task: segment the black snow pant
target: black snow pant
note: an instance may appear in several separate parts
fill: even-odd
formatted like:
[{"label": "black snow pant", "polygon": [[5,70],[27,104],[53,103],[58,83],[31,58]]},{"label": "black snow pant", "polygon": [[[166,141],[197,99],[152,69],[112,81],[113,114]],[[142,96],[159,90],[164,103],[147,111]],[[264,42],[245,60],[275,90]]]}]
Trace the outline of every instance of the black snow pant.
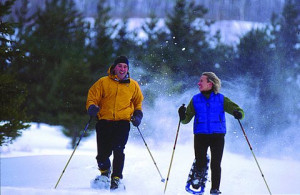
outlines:
[{"label": "black snow pant", "polygon": [[99,120],[96,125],[97,155],[96,159],[100,170],[106,170],[111,168],[110,156],[111,156],[113,152],[113,164],[112,177],[116,177],[123,178],[122,172],[123,172],[125,157],[124,151],[126,143],[127,143],[130,129],[130,125],[129,121],[115,121]]},{"label": "black snow pant", "polygon": [[225,134],[195,134],[194,137],[194,146],[196,162],[196,166],[198,170],[200,170],[206,167],[207,163],[207,157],[206,159],[208,147],[210,147],[211,155],[211,161],[210,165],[211,169],[211,173],[212,185],[211,189],[219,189],[220,185],[221,175],[221,162],[223,154],[225,138]]}]

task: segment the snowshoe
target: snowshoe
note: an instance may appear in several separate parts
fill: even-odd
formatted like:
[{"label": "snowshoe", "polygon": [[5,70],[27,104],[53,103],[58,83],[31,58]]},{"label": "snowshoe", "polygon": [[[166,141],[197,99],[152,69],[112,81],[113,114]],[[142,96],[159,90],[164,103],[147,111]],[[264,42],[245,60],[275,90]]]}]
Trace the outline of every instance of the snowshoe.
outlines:
[{"label": "snowshoe", "polygon": [[190,171],[188,177],[185,188],[186,191],[192,194],[198,195],[202,195],[204,194],[205,186],[207,180],[208,170],[209,157],[207,155],[207,166],[203,169],[199,171],[196,167],[196,160],[194,160]]},{"label": "snowshoe", "polygon": [[99,189],[104,189],[108,190],[110,187],[110,170],[101,171],[100,169],[101,175],[97,176],[96,177],[95,179],[91,181],[91,184],[90,182],[92,188]]},{"label": "snowshoe", "polygon": [[111,181],[110,190],[113,191],[124,191],[125,189],[125,185],[122,183],[120,178],[118,177],[113,177]]},{"label": "snowshoe", "polygon": [[196,169],[195,169],[193,174],[192,177],[191,184],[194,189],[198,189],[202,186],[205,186],[205,183],[207,179],[206,175],[207,176],[206,168],[205,168],[200,171]]},{"label": "snowshoe", "polygon": [[92,182],[90,183],[92,188],[99,189],[104,189],[108,190],[110,187],[110,179],[108,177],[101,175],[97,176],[94,180],[90,181]]},{"label": "snowshoe", "polygon": [[210,192],[211,195],[217,195],[222,194],[220,193],[222,192],[217,189],[211,189]]}]

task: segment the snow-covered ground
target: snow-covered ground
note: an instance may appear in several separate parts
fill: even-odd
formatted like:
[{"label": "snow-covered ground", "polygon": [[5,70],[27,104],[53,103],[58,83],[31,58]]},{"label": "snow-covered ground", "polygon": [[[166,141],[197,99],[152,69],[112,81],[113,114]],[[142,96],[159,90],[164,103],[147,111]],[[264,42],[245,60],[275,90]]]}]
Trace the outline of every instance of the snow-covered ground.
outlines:
[{"label": "snow-covered ground", "polygon": [[[70,141],[62,135],[59,127],[55,127],[42,124],[38,127],[35,123],[29,130],[24,131],[23,136],[19,138],[11,145],[1,147],[1,195],[62,194],[113,194],[107,191],[91,189],[90,182],[98,173],[97,167],[95,159],[96,151],[95,135],[94,134],[86,140],[82,140],[60,181],[56,189],[54,188],[73,150],[66,148]],[[126,158],[124,172],[124,182],[126,186],[126,192],[116,194],[127,194],[134,195],[147,194],[152,195],[164,193],[165,183],[161,183],[161,178],[142,140],[130,138],[126,150]],[[229,195],[242,194],[268,194],[267,188],[256,164],[252,156],[248,156],[238,155],[230,152],[225,149],[222,165],[222,172],[221,191],[225,194]],[[300,178],[300,161],[283,159],[275,159],[258,157],[258,161],[263,171],[264,175],[273,194],[300,194],[299,184]],[[192,139],[188,142],[182,142],[180,138],[182,134],[180,131],[179,134],[168,184],[166,194],[188,194],[184,189],[185,184],[190,167],[193,160],[193,152]],[[156,143],[154,140],[146,139],[149,148],[164,178],[166,178],[173,149],[174,142],[162,142]],[[211,183],[207,182],[207,191],[209,191]],[[174,139],[177,126],[174,124]],[[137,131],[133,127],[132,132]]]},{"label": "snow-covered ground", "polygon": [[[23,135],[10,145],[1,147],[1,195],[49,195],[110,194],[115,194],[105,191],[90,189],[90,181],[99,173],[95,159],[96,153],[95,133],[86,139],[82,140],[55,190],[54,188],[73,150],[68,148],[70,140],[61,133],[60,127],[54,126],[32,124],[31,128],[23,132]],[[299,141],[298,124],[288,129],[284,130],[279,134],[275,135],[273,139],[267,140],[262,149],[267,152],[257,154],[257,159],[273,195],[274,194],[300,194],[299,182],[300,178]],[[238,125],[229,118],[228,123],[228,132],[222,164],[222,177],[220,190],[226,195],[257,194],[269,194],[262,176],[242,134]],[[146,105],[144,115],[143,123],[140,128],[145,138],[149,148],[164,178],[167,176],[174,144],[178,121],[177,110],[182,103],[188,104],[192,95],[198,92],[197,87],[178,97],[173,97],[171,93],[167,97],[158,98],[152,106]],[[126,192],[118,194],[138,195],[142,194],[149,195],[164,194],[165,183],[161,183],[161,178],[137,130],[133,126],[130,136],[129,141],[125,150],[126,158],[124,172],[124,182],[126,186]],[[181,125],[168,184],[166,194],[188,194],[184,189],[188,173],[194,157],[193,149],[192,122],[189,125]],[[252,23],[233,21],[220,21],[211,29],[212,33],[221,28],[222,40],[229,44],[236,44],[240,36],[252,28],[261,25]],[[247,122],[247,116],[251,111],[247,105],[248,100],[244,93],[240,93],[241,97],[236,96],[232,99],[245,109]],[[163,87],[160,80],[157,85],[153,84],[148,86],[159,94],[165,90],[160,91]],[[231,91],[240,90],[244,87],[232,88],[231,90],[222,89],[230,98],[234,95]],[[255,152],[258,147],[263,147],[250,135],[250,142],[253,142]],[[231,152],[231,147],[239,147],[242,152],[236,153]],[[208,194],[211,184],[208,180],[206,194]],[[133,28],[139,25],[136,19]],[[141,73],[137,72],[131,75],[136,76]],[[234,140],[231,136],[237,136]]]}]

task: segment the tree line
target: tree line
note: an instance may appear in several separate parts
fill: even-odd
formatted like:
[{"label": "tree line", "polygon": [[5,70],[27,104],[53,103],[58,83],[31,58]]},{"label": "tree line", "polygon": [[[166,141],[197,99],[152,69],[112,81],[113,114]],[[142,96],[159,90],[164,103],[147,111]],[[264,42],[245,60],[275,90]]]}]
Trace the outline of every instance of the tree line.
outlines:
[{"label": "tree line", "polygon": [[[166,28],[159,28],[159,18],[152,12],[143,24],[142,29],[147,36],[147,40],[137,41],[139,34],[128,30],[128,19],[125,15],[118,23],[113,18],[112,8],[105,4],[105,0],[99,0],[97,6],[97,15],[94,19],[94,24],[90,23],[76,7],[72,0],[49,0],[45,2],[45,7],[29,15],[28,10],[28,0],[22,0],[22,5],[14,10],[17,16],[7,21],[0,21],[1,66],[0,79],[1,98],[0,131],[1,145],[11,142],[21,134],[21,130],[28,127],[28,122],[46,123],[52,125],[61,125],[65,135],[71,138],[71,144],[74,148],[86,117],[85,102],[88,89],[98,78],[105,75],[109,66],[117,55],[126,55],[135,63],[135,67],[139,67],[148,72],[140,78],[145,83],[150,82],[157,78],[165,77],[174,84],[168,89],[173,93],[181,93],[192,85],[185,81],[190,78],[197,77],[204,71],[213,71],[225,78],[237,79],[242,78],[249,79],[249,85],[258,96],[256,121],[265,127],[263,133],[277,129],[284,128],[291,123],[300,112],[298,97],[289,97],[290,93],[299,92],[299,82],[300,48],[300,12],[295,6],[295,0],[287,0],[281,14],[273,14],[270,24],[261,29],[253,29],[240,38],[240,43],[236,46],[226,45],[220,41],[220,31],[211,36],[209,28],[213,21],[204,19],[209,10],[193,1],[177,0],[173,9],[165,19]],[[0,3],[0,17],[9,16],[15,0],[10,0]],[[143,91],[149,104],[157,95],[150,89]],[[279,106],[278,111],[264,109],[275,104]]]},{"label": "tree line", "polygon": [[[285,0],[241,0],[237,1],[229,0],[216,1],[206,0],[195,0],[195,3],[204,5],[210,11],[203,17],[207,19],[226,20],[241,20],[259,22],[270,22],[270,17],[273,12],[280,13],[283,7]],[[160,18],[165,18],[168,13],[170,13],[176,2],[177,1],[171,0],[163,0],[165,1],[157,0],[106,0],[104,4],[113,8],[114,12],[113,17],[118,18],[125,16],[133,18],[147,18],[152,11]],[[77,8],[82,12],[85,17],[93,17],[97,15],[96,5],[98,0],[73,0],[75,3]],[[44,7],[46,0],[29,0],[30,6],[30,11],[34,12],[37,7]],[[14,7],[20,6],[22,0],[16,0]],[[298,4],[298,10],[300,7],[300,2],[296,1],[295,3]]]}]

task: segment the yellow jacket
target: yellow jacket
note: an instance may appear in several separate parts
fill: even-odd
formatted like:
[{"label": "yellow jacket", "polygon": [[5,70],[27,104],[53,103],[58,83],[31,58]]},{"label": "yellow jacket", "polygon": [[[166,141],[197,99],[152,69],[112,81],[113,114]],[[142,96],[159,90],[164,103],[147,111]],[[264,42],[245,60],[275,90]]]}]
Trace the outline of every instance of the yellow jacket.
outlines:
[{"label": "yellow jacket", "polygon": [[124,83],[118,81],[117,76],[111,74],[109,69],[108,71],[109,75],[101,78],[93,84],[91,88],[89,89],[88,94],[86,105],[86,109],[88,109],[90,105],[94,104],[100,107],[100,110],[97,115],[98,119],[113,120],[113,121],[126,120],[130,121],[131,116],[135,110],[142,110],[142,105],[143,97],[142,93],[138,84],[134,79],[128,78],[128,82]]}]

